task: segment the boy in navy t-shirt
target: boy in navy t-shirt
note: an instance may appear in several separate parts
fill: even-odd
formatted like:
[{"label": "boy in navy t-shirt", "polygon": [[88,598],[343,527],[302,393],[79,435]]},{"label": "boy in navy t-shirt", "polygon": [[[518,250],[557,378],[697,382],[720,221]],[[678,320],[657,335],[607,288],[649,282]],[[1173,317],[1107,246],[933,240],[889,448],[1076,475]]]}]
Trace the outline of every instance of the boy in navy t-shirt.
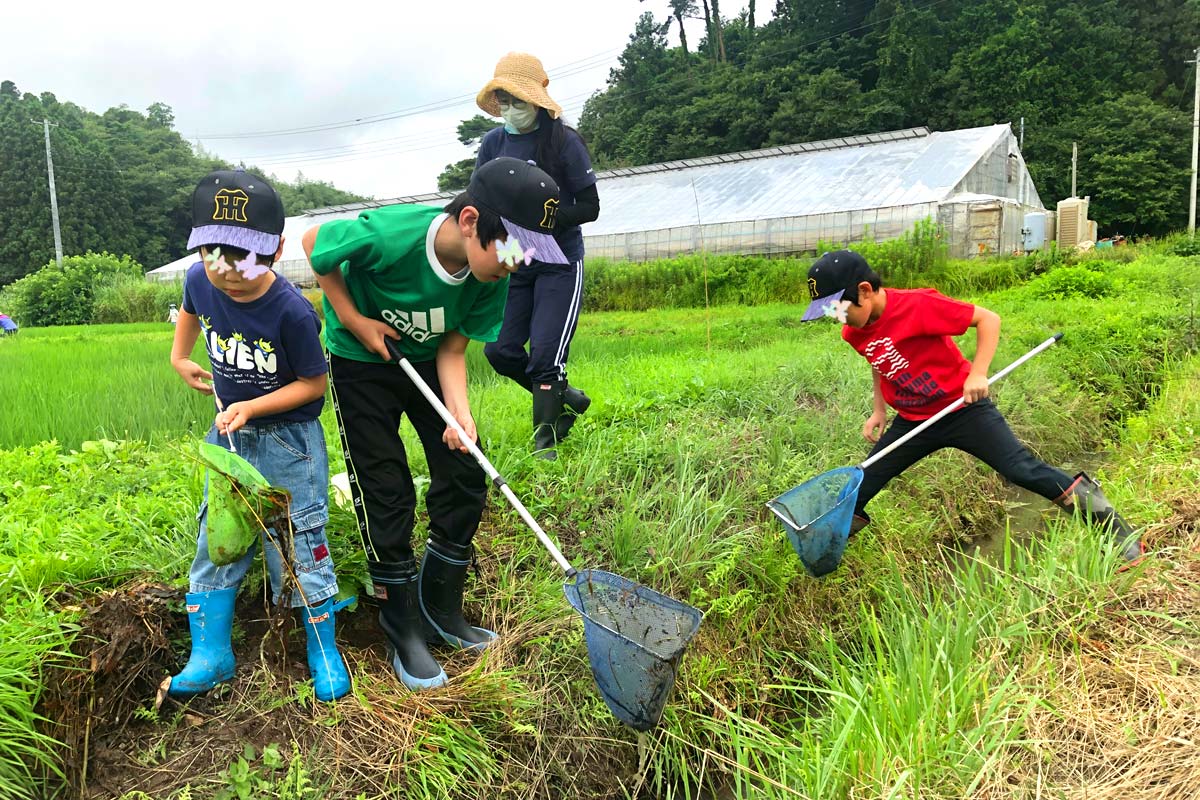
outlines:
[{"label": "boy in navy t-shirt", "polygon": [[[1043,496],[1069,513],[1077,509],[1089,520],[1113,533],[1122,556],[1132,562],[1144,552],[1139,538],[1104,496],[1098,483],[1082,472],[1073,477],[1036,458],[1014,435],[1003,416],[989,398],[988,370],[999,340],[1000,316],[985,308],[946,297],[932,289],[882,289],[880,277],[859,253],[845,250],[825,253],[807,270],[811,302],[803,317],[805,322],[829,316],[843,323],[842,337],[872,364],[874,384],[873,412],[863,426],[863,437],[875,444],[872,453],[880,451],[961,397],[964,405],[866,469],[856,500],[852,532],[870,523],[864,507],[887,483],[921,458],[947,446],[962,450],[987,463],[1009,481]],[[965,333],[971,326],[977,329],[977,345],[974,360],[968,363],[951,337]],[[890,427],[886,423],[888,406],[898,412]]]},{"label": "boy in navy t-shirt", "polygon": [[[278,603],[285,569],[295,577],[297,588],[287,600],[295,607],[306,606],[303,618],[308,637],[308,661],[318,699],[331,701],[349,692],[350,679],[334,640],[336,580],[324,529],[328,519],[328,463],[324,436],[318,418],[323,406],[327,382],[319,319],[304,295],[270,267],[282,252],[284,213],[279,196],[265,180],[240,170],[221,170],[204,177],[192,195],[193,228],[188,243],[203,259],[188,269],[170,361],[188,387],[213,396],[219,411],[206,441],[232,449],[256,467],[271,484],[290,490],[290,531],[270,530],[264,538],[264,556]],[[197,552],[190,570],[187,603],[192,641],[191,657],[182,672],[170,679],[169,694],[191,698],[234,676],[231,630],[237,588],[253,562],[254,547],[235,563],[216,567],[207,554],[207,500],[200,508]],[[198,335],[203,339],[213,371],[209,373],[189,358]],[[293,563],[283,564],[277,537],[292,536]]]}]

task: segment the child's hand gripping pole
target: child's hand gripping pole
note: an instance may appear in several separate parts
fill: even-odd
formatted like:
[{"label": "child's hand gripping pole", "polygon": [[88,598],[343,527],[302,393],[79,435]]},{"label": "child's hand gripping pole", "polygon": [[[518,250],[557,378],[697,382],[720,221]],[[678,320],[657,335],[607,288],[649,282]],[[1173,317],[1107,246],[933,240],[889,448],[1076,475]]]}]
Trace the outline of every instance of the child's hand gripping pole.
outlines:
[{"label": "child's hand gripping pole", "polygon": [[[233,434],[226,428],[226,435],[231,452],[237,454],[237,449],[234,443]],[[223,413],[225,409],[224,405],[219,397],[213,388],[212,395],[219,412]]]},{"label": "child's hand gripping pole", "polygon": [[[960,398],[944,408],[909,432],[878,452],[872,455],[859,465],[860,469],[865,469],[886,456],[964,404],[964,398]],[[1061,332],[1055,334],[989,378],[987,382],[989,386],[1007,375],[1030,359],[1052,346],[1063,337]]]},{"label": "child's hand gripping pole", "polygon": [[469,452],[526,523],[534,532],[568,578],[574,578],[576,571],[513,492],[506,482],[478,447],[472,439],[468,437],[462,427],[411,364],[399,351],[394,341],[385,337],[385,343],[391,355],[446,423],[457,432],[461,442],[465,444]]}]

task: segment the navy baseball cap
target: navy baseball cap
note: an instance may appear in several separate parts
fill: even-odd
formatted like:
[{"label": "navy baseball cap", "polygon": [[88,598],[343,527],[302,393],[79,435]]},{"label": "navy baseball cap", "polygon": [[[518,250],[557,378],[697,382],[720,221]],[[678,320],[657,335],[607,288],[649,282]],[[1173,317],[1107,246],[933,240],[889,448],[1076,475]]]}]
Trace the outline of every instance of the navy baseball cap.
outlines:
[{"label": "navy baseball cap", "polygon": [[474,204],[500,217],[509,236],[515,238],[524,249],[534,248],[536,259],[544,263],[561,264],[570,263],[553,236],[556,215],[559,204],[559,187],[548,174],[530,162],[510,157],[500,157],[482,164],[472,175],[467,191]]},{"label": "navy baseball cap", "polygon": [[831,303],[842,299],[845,293],[850,292],[853,298],[857,298],[857,284],[865,280],[869,282],[871,270],[865,259],[858,253],[846,249],[825,253],[809,267],[807,281],[811,302],[802,317],[802,321],[811,321],[824,318],[826,307]]},{"label": "navy baseball cap", "polygon": [[228,245],[260,255],[273,255],[277,252],[284,227],[284,208],[279,195],[267,181],[259,176],[238,169],[214,171],[201,180],[192,194],[192,229],[187,246],[189,250],[205,245]]}]

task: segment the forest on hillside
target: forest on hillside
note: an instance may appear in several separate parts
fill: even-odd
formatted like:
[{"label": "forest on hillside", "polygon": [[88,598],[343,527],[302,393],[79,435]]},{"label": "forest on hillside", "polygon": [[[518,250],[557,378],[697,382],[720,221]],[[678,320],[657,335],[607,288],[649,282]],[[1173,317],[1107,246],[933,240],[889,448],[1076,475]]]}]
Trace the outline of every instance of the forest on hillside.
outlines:
[{"label": "forest on hillside", "polygon": [[[13,81],[3,81],[0,85],[0,287],[14,281],[54,260],[54,244],[48,193],[44,128],[31,121],[50,120],[62,243],[67,255],[99,250],[130,256],[148,269],[183,256],[190,227],[189,197],[199,178],[211,170],[232,165],[196,149],[175,130],[172,109],[163,103],[152,104],[144,113],[121,106],[99,114],[58,99],[53,93],[21,93]],[[294,183],[272,179],[289,212],[364,199],[323,182],[306,180],[302,176]]]},{"label": "forest on hillside", "polygon": [[[1078,194],[1092,196],[1091,215],[1106,233],[1155,234],[1183,227],[1187,221],[1194,66],[1188,62],[1200,41],[1200,3],[1195,0],[780,0],[765,10],[752,1],[736,18],[723,17],[719,0],[670,0],[671,16],[642,15],[604,90],[589,98],[577,123],[600,170],[918,126],[940,131],[1010,122],[1018,135],[1024,118],[1023,152],[1044,202],[1049,206],[1070,194],[1072,143],[1079,144]],[[478,116],[459,126],[460,140],[471,145],[493,124]],[[446,184],[465,182],[471,161],[447,167]],[[706,33],[699,41],[688,40],[684,19],[701,19]]]}]

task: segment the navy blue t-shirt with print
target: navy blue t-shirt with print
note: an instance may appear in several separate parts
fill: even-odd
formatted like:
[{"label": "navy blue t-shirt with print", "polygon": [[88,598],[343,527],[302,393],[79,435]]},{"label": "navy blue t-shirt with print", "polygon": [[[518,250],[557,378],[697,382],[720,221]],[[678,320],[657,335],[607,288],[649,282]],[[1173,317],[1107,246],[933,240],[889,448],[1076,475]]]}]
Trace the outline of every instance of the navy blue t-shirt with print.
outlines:
[{"label": "navy blue t-shirt with print", "polygon": [[[182,309],[198,316],[203,340],[210,360],[215,392],[225,406],[263,396],[303,377],[325,375],[327,367],[320,338],[320,322],[312,305],[286,278],[277,274],[272,285],[262,297],[249,302],[236,302],[212,285],[206,276],[204,262],[197,262],[188,269],[185,280]],[[251,425],[313,420],[320,415],[324,402],[323,396],[306,404],[279,414],[254,418]]]},{"label": "navy blue t-shirt with print", "polygon": [[[573,130],[565,130],[565,138],[560,156],[560,162],[564,172],[561,176],[551,172],[560,188],[560,206],[574,205],[576,193],[596,183],[596,179],[587,149],[581,137]],[[522,134],[510,134],[502,127],[497,127],[484,135],[477,158],[476,167],[501,156],[512,157],[536,163],[538,131]],[[564,229],[555,231],[554,235],[565,255],[573,262],[582,260],[584,256],[583,234],[580,226],[571,226]],[[545,165],[537,165],[545,170]]]}]

